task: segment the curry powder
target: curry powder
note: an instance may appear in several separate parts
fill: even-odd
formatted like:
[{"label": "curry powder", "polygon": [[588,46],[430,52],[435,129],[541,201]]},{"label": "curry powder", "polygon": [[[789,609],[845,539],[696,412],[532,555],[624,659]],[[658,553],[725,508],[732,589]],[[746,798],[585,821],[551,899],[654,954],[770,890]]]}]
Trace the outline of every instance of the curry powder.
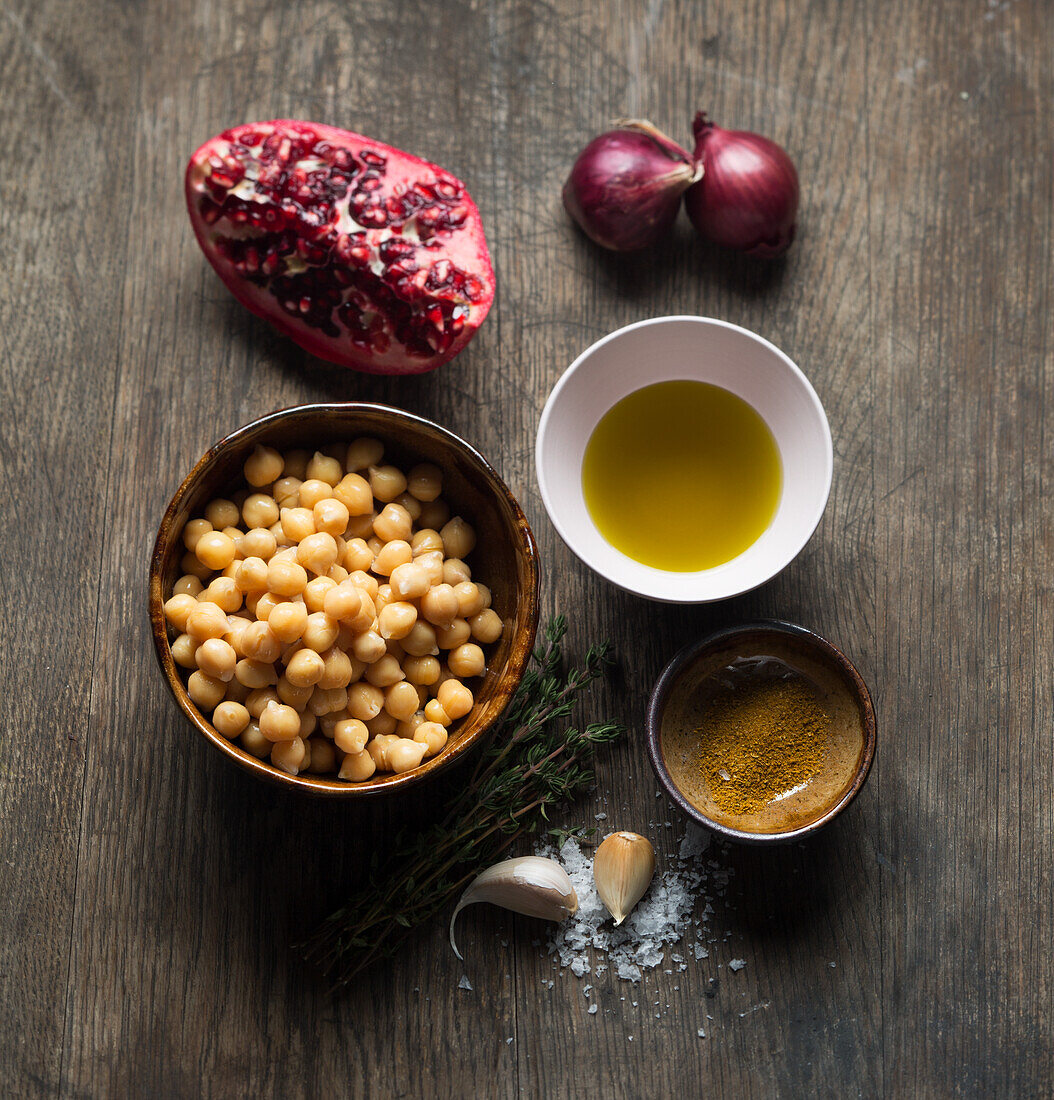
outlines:
[{"label": "curry powder", "polygon": [[809,681],[800,678],[760,682],[715,695],[705,707],[696,733],[699,739],[699,766],[709,786],[714,802],[729,814],[744,815],[756,813],[777,798],[805,785],[822,770],[828,753],[830,720]]}]

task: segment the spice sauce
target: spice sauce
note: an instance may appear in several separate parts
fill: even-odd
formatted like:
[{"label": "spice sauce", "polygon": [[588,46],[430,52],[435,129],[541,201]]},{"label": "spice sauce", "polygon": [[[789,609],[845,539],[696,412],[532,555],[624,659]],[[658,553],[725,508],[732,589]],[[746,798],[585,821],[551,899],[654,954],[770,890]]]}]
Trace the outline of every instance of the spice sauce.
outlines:
[{"label": "spice sauce", "polygon": [[587,442],[582,469],[583,494],[590,515],[604,539],[627,556],[653,568],[675,572],[696,572],[726,563],[750,547],[768,527],[776,512],[782,488],[782,466],[776,441],[762,417],[742,398],[716,385],[686,379],[651,384],[624,397],[603,416]]},{"label": "spice sauce", "polygon": [[766,638],[763,652],[719,651],[684,675],[666,705],[661,732],[661,748],[666,767],[683,796],[712,821],[741,831],[767,833],[788,831],[811,823],[839,801],[854,780],[864,746],[864,731],[859,711],[844,682],[834,670],[794,646]]}]

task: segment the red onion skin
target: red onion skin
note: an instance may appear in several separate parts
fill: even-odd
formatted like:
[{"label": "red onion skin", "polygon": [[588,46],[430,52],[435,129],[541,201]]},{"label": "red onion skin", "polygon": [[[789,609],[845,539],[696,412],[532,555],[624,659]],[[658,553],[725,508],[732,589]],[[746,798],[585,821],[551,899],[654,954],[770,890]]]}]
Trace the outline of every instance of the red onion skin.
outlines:
[{"label": "red onion skin", "polygon": [[595,243],[615,251],[635,251],[652,245],[668,232],[677,217],[682,194],[700,175],[689,153],[646,123],[627,123],[624,128],[601,134],[582,150],[574,164],[562,192],[563,202],[569,214]]},{"label": "red onion skin", "polygon": [[695,156],[704,169],[702,179],[687,190],[684,199],[688,215],[697,232],[706,239],[753,256],[773,258],[784,254],[794,239],[799,195],[798,174],[788,155],[779,145],[760,135],[745,131],[726,131],[710,122],[701,111],[692,124],[696,139]]}]

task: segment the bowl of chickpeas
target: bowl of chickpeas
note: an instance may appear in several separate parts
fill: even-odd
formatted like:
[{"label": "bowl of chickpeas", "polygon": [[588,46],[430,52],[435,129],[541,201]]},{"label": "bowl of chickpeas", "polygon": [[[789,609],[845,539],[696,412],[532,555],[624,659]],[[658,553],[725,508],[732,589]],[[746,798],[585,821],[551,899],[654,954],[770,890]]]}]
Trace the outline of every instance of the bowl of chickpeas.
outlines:
[{"label": "bowl of chickpeas", "polygon": [[150,568],[150,614],[157,657],[169,688],[186,718],[209,742],[245,770],[279,785],[326,797],[375,795],[420,781],[456,761],[484,738],[511,699],[531,657],[537,624],[538,554],[528,522],[511,492],[485,459],[462,439],[433,422],[395,408],[369,403],[310,404],[272,413],[235,431],[206,452],[180,486],[161,521]]}]

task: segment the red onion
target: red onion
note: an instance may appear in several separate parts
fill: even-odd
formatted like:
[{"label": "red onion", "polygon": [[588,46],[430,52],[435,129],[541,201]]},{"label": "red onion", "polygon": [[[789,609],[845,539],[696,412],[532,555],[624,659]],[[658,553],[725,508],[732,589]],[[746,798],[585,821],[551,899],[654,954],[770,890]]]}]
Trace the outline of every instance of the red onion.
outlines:
[{"label": "red onion", "polygon": [[685,193],[685,205],[690,219],[701,237],[754,256],[777,257],[787,250],[794,238],[799,189],[797,172],[786,152],[771,140],[750,132],[725,130],[710,122],[701,111],[692,125],[696,139],[695,158],[703,166],[703,177]]},{"label": "red onion", "polygon": [[578,155],[563,189],[563,202],[568,212],[591,239],[601,246],[618,251],[630,251],[650,246],[670,229],[677,216],[682,193],[699,178],[701,170],[686,151],[646,121],[627,120],[618,122],[620,128],[599,135]]}]

